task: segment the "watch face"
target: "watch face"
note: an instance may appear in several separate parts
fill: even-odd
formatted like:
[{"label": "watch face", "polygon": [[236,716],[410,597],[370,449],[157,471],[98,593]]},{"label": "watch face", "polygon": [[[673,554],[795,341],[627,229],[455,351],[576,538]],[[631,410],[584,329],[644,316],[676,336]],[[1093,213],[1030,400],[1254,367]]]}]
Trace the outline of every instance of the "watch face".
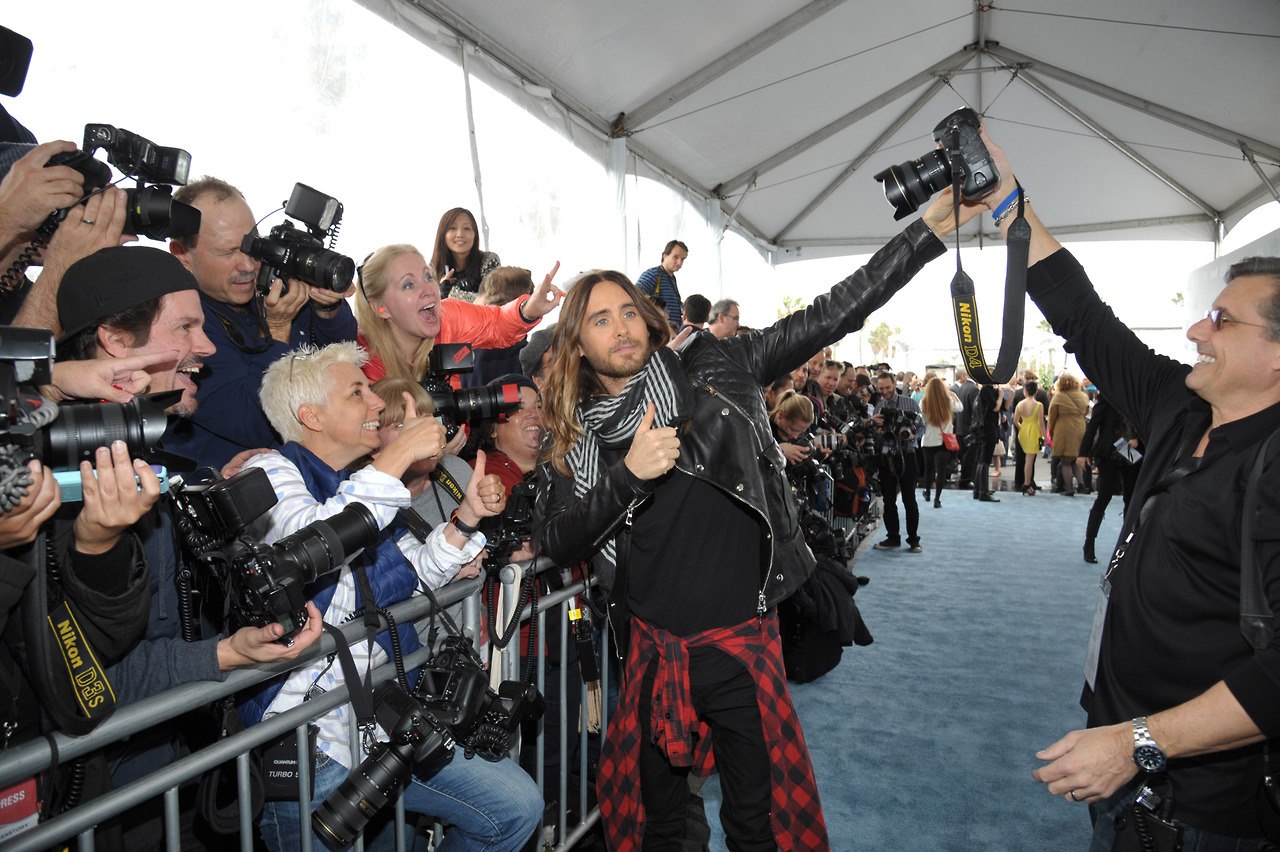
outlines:
[{"label": "watch face", "polygon": [[1166,759],[1164,753],[1156,746],[1143,745],[1134,749],[1134,762],[1143,770],[1149,772],[1162,772],[1166,766]]}]

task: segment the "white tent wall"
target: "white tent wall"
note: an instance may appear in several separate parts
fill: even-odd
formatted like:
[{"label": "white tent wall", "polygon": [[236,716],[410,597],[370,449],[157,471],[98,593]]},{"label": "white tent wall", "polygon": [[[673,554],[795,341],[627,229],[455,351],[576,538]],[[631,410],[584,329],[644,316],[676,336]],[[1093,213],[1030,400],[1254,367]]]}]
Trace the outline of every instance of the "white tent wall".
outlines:
[{"label": "white tent wall", "polygon": [[[1053,0],[1023,0],[1012,7],[965,0],[920,0],[909,8],[850,0],[743,0],[694,4],[665,0],[636,4],[501,0],[377,0],[417,5],[469,35],[527,79],[535,80],[599,133],[626,136],[630,150],[696,194],[718,198],[741,232],[752,235],[782,261],[874,248],[895,231],[871,175],[885,166],[920,156],[931,148],[930,129],[939,117],[962,103],[976,108],[1011,152],[1024,183],[1058,204],[1050,227],[1070,239],[1216,239],[1248,212],[1280,193],[1280,15],[1273,0],[1228,0],[1214,5],[1186,0],[1080,0],[1068,9]],[[969,226],[965,240],[975,243],[977,225]]]},{"label": "white tent wall", "polygon": [[[714,300],[724,294],[722,255],[723,239],[736,239],[725,232],[725,220],[719,200],[674,176],[641,157],[622,139],[611,139],[585,116],[565,106],[557,92],[530,81],[496,56],[419,7],[399,0],[357,0],[360,4],[459,65],[468,73],[549,127],[603,168],[606,183],[612,186],[615,214],[624,222],[622,252],[604,251],[599,261],[621,267],[633,277],[659,261],[662,247],[672,238],[689,243],[691,253],[683,295],[698,291]],[[494,160],[509,157],[509,138],[496,145],[478,130],[478,172],[484,176]],[[754,252],[768,266],[772,254],[754,243]],[[476,120],[478,129],[484,123],[477,109]]]},{"label": "white tent wall", "polygon": [[1230,266],[1248,257],[1261,256],[1280,256],[1280,229],[1216,258],[1211,262],[1193,270],[1188,276],[1185,290],[1184,309],[1184,324],[1188,325],[1203,318],[1212,307],[1214,300],[1224,287],[1224,276]]}]

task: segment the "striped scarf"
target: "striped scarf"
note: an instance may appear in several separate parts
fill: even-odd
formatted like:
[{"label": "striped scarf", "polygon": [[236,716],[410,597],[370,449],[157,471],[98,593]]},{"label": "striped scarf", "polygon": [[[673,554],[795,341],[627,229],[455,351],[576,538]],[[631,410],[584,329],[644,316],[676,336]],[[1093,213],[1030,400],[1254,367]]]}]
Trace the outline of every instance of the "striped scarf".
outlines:
[{"label": "striped scarf", "polygon": [[[691,401],[691,389],[682,372],[680,360],[676,352],[666,347],[661,347],[653,355],[642,370],[630,379],[619,395],[596,399],[578,408],[578,415],[583,428],[582,436],[567,455],[566,461],[574,476],[575,497],[583,498],[600,477],[600,448],[617,449],[628,447],[644,416],[648,403],[655,404],[654,428],[669,426],[687,414]],[[610,539],[601,551],[611,564],[617,564],[614,540]]]}]

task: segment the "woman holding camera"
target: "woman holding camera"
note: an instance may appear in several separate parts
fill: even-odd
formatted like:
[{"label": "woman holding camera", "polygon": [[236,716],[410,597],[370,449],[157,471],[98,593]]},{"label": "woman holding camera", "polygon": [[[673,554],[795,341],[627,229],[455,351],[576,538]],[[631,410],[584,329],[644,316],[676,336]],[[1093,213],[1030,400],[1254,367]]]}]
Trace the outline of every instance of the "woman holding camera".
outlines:
[{"label": "woman holding camera", "polygon": [[925,426],[921,439],[925,488],[923,492],[923,500],[929,501],[931,486],[933,491],[933,507],[939,508],[942,487],[947,478],[947,469],[956,456],[956,449],[947,446],[949,442],[945,436],[950,435],[953,442],[959,440],[954,437],[954,415],[963,410],[963,405],[957,396],[948,389],[942,379],[935,376],[926,383],[920,404]]},{"label": "woman holding camera", "polygon": [[440,283],[445,295],[466,302],[475,302],[482,282],[488,273],[501,266],[501,260],[496,252],[482,250],[479,245],[477,222],[473,214],[465,208],[457,207],[446,211],[439,222],[430,266]]},{"label": "woman holding camera", "polygon": [[[267,416],[286,442],[279,450],[253,457],[245,466],[266,470],[279,502],[254,526],[261,540],[269,545],[315,521],[331,517],[353,503],[362,503],[372,514],[381,532],[377,543],[341,569],[319,577],[308,589],[327,622],[336,624],[359,615],[365,608],[363,588],[373,595],[379,608],[411,596],[421,583],[436,588],[455,578],[482,550],[485,538],[475,530],[482,518],[500,513],[506,503],[498,477],[485,476],[482,454],[451,522],[436,526],[423,542],[407,532],[397,514],[410,505],[410,493],[400,479],[418,462],[444,455],[444,427],[431,417],[418,417],[410,400],[396,442],[380,449],[378,424],[385,403],[371,391],[362,369],[367,356],[353,343],[337,343],[319,350],[303,347],[271,364],[263,379],[261,397]],[[449,848],[516,848],[532,834],[542,810],[535,784],[508,761],[493,763],[456,757],[431,777],[412,776],[405,791],[407,809],[433,815],[451,824]],[[296,706],[315,693],[342,686],[341,668],[323,659],[265,683],[238,706],[246,725]],[[312,805],[317,807],[365,757],[349,750],[349,707],[344,705],[320,717]],[[397,626],[398,648],[388,631],[350,648],[358,670],[364,671],[421,646],[413,624]],[[299,848],[301,825],[295,802],[267,802],[260,824],[263,839],[272,850]],[[352,474],[345,470],[359,458],[377,451],[372,464]],[[394,838],[386,831],[369,838],[379,848],[391,848]]]},{"label": "woman holding camera", "polygon": [[358,270],[355,310],[359,328],[358,342],[370,353],[363,370],[371,383],[389,375],[420,381],[428,372],[430,350],[435,343],[468,343],[477,347],[502,348],[520,341],[564,296],[552,283],[558,263],[531,296],[521,296],[501,306],[479,306],[453,299],[442,299],[440,282],[423,257],[412,245],[401,244],[382,247],[371,254]]}]

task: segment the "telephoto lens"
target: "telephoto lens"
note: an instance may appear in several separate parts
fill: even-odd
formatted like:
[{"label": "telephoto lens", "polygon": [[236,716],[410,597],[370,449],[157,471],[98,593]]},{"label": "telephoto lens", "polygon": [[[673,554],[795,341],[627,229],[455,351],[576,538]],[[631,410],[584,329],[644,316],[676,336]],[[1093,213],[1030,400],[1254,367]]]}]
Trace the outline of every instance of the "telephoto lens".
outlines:
[{"label": "telephoto lens", "polygon": [[347,849],[375,816],[389,803],[415,770],[419,778],[429,779],[453,759],[454,743],[452,738],[418,701],[403,690],[393,680],[381,685],[374,693],[376,715],[379,723],[390,736],[390,742],[378,743],[363,762],[350,773],[348,777],[312,814],[312,827],[327,848],[336,852]]},{"label": "telephoto lens", "polygon": [[380,742],[374,746],[369,755],[348,777],[312,814],[312,824],[314,831],[328,849],[338,852],[348,849],[367,825],[392,799],[409,777],[417,750],[413,744]]},{"label": "telephoto lens", "polygon": [[353,259],[332,250],[310,247],[297,247],[288,271],[290,276],[306,282],[312,285],[338,293],[345,292],[350,286],[354,278],[355,266]]},{"label": "telephoto lens", "polygon": [[110,447],[113,441],[120,440],[126,444],[131,459],[144,456],[154,448],[163,436],[167,423],[166,402],[141,396],[128,403],[89,403],[60,405],[58,417],[44,431],[43,460],[48,467],[57,470],[76,469],[82,460],[92,461],[97,447]]},{"label": "telephoto lens", "polygon": [[326,519],[313,522],[297,532],[278,541],[273,548],[279,560],[290,567],[304,583],[310,583],[318,577],[338,568],[359,551],[376,543],[379,535],[379,529],[371,512],[363,503],[352,503],[338,513]]}]

